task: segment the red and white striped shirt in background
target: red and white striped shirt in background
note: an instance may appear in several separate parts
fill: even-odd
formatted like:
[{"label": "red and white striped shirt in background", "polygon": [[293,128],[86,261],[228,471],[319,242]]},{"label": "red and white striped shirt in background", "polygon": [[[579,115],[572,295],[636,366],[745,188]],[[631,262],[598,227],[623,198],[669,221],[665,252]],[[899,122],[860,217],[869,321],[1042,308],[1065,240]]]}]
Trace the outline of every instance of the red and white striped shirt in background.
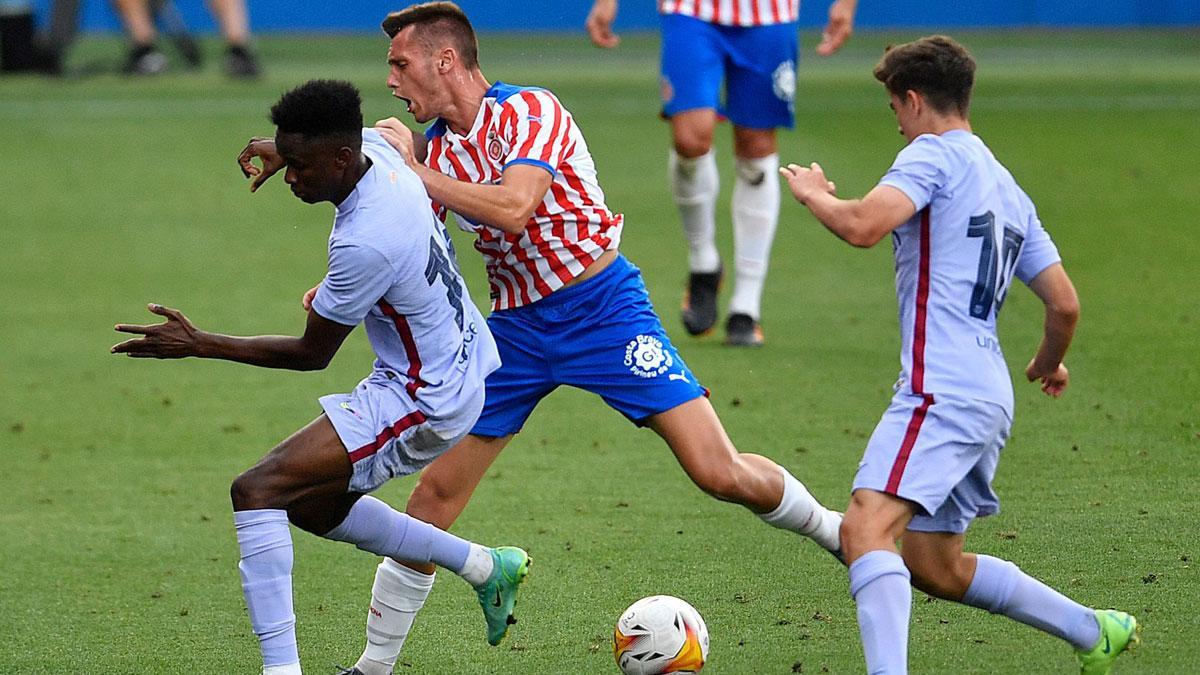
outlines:
[{"label": "red and white striped shirt in background", "polygon": [[[547,169],[553,176],[551,187],[521,234],[511,234],[493,226],[456,215],[460,227],[477,235],[475,246],[485,257],[493,311],[525,306],[547,296],[576,277],[607,250],[617,249],[624,217],[608,211],[586,143],[572,116],[551,92],[543,89],[515,86],[496,82],[487,93],[470,131],[461,137],[439,118],[426,132],[428,147],[427,166],[462,181],[483,184],[499,184],[503,170],[511,164],[529,164]],[[446,208],[436,206],[444,221]]]},{"label": "red and white striped shirt in background", "polygon": [[664,14],[674,14],[692,17],[707,22],[722,25],[748,27],[789,23],[798,21],[800,0],[659,0],[659,13]]}]

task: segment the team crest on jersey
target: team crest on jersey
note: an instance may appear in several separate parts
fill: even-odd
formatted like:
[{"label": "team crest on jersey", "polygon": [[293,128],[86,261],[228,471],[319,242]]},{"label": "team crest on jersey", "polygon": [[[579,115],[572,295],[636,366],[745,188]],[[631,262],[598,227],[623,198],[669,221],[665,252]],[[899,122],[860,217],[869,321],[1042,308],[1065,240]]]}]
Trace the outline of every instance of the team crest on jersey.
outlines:
[{"label": "team crest on jersey", "polygon": [[490,159],[494,161],[499,161],[503,153],[502,146],[494,131],[489,131],[487,147],[487,153]]},{"label": "team crest on jersey", "polygon": [[663,342],[654,336],[640,335],[628,343],[625,352],[624,363],[635,375],[645,378],[651,378],[659,376],[669,370],[673,364],[673,357],[664,347]]},{"label": "team crest on jersey", "polygon": [[781,100],[789,102],[794,100],[796,89],[795,63],[790,59],[779,64],[772,74],[772,85],[774,94]]}]

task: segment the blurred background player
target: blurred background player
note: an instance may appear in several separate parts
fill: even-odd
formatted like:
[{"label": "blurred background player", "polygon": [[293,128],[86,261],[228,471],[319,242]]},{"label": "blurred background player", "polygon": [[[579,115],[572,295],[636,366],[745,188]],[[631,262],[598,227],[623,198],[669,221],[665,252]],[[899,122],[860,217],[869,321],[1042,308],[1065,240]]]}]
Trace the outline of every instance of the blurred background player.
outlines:
[{"label": "blurred background player", "polygon": [[[176,9],[166,0],[112,0],[131,44],[129,53],[122,69],[126,74],[145,75],[159,74],[168,68],[168,60],[158,46],[158,30],[156,26],[156,16],[170,26],[172,17],[178,25]],[[250,46],[251,38],[248,13],[245,0],[208,0],[208,6],[216,21],[226,45],[223,68],[227,75],[237,78],[257,78],[261,71],[258,61]],[[190,65],[199,65],[199,52],[185,49],[180,50]]]},{"label": "blurred background player", "polygon": [[1014,274],[1045,304],[1044,332],[1039,348],[1024,371],[1029,381],[1041,381],[1043,391],[1057,398],[1070,383],[1064,361],[1079,315],[1078,298],[1055,246],[1040,222],[1030,199],[972,129],[967,117],[976,64],[967,50],[948,37],[932,36],[888,50],[873,73],[885,86],[902,135],[908,142],[878,185],[860,200],[840,200],[817,163],[807,169],[793,164],[782,170],[796,199],[832,232],[854,246],[869,247],[892,235],[902,343],[902,372],[891,403],[868,442],[840,532],[869,673],[891,675],[907,672],[907,649],[912,585],[933,596],[996,612],[1065,640],[1075,648],[1085,675],[1107,673],[1114,659],[1137,639],[1135,619],[1126,613],[1085,607],[1028,575],[1010,561],[964,552],[965,532],[974,518],[997,513],[1000,505],[991,484],[1013,417],[1013,388],[996,332],[997,317]]},{"label": "blurred background player", "polygon": [[[252,626],[260,642],[265,675],[299,675],[292,593],[293,548],[288,522],[311,533],[393,559],[441,565],[474,586],[486,619],[488,643],[497,644],[507,631],[518,586],[528,570],[529,557],[518,547],[484,548],[399,512],[369,494],[392,478],[415,473],[462,438],[476,421],[484,400],[484,380],[499,364],[495,345],[454,263],[445,230],[435,216],[420,181],[375,130],[363,130],[359,92],[349,83],[316,79],[285,94],[271,110],[276,146],[286,166],[285,180],[296,197],[309,204],[328,202],[337,207],[328,246],[328,271],[312,300],[303,336],[236,337],[200,331],[179,311],[152,304],[149,309],[167,320],[151,326],[117,325],[116,330],[141,336],[113,346],[112,352],[140,358],[212,358],[271,368],[313,370],[325,368],[354,327],[362,323],[376,358],[371,372],[351,393],[323,396],[321,416],[289,437],[233,482],[231,490],[243,588]],[[380,577],[396,563],[384,562]]]},{"label": "blurred background player", "polygon": [[[659,0],[662,31],[661,77],[663,116],[669,120],[673,144],[668,161],[669,186],[677,204],[688,245],[690,274],[682,310],[683,325],[692,336],[708,333],[717,321],[717,295],[725,271],[715,244],[715,206],[719,190],[718,171],[712,146],[715,127],[720,115],[732,120],[736,179],[732,199],[735,263],[735,281],[726,324],[726,344],[738,346],[759,346],[764,342],[760,325],[762,293],[778,217],[781,190],[774,173],[779,168],[775,129],[793,127],[798,38],[799,0]],[[858,0],[834,0],[829,9],[829,20],[816,51],[823,56],[832,55],[851,35]],[[602,48],[615,48],[620,41],[611,29],[618,10],[618,0],[595,0],[585,26],[593,43]]]}]

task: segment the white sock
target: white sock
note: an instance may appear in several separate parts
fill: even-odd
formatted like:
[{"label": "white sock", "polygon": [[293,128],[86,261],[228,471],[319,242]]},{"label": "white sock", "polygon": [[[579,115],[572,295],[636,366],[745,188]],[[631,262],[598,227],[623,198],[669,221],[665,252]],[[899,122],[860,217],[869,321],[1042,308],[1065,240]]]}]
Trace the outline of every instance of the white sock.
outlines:
[{"label": "white sock", "polygon": [[303,675],[299,663],[292,663],[294,664],[265,666],[262,671],[262,675]]},{"label": "white sock", "polygon": [[390,675],[417,613],[423,605],[433,585],[435,578],[433,574],[425,575],[400,564],[386,557],[377,569],[367,621],[367,644],[355,667],[366,675]]},{"label": "white sock", "polygon": [[295,616],[293,608],[292,585],[293,548],[286,511],[279,509],[259,509],[234,512],[234,521],[240,553],[239,568],[244,595],[253,631],[259,639],[264,668],[283,668],[270,673],[300,673],[295,630]]},{"label": "white sock", "polygon": [[729,307],[729,313],[747,314],[755,320],[759,320],[762,291],[768,268],[769,256],[778,221],[781,191],[777,174],[778,154],[772,154],[766,157],[755,159],[737,159],[735,163],[736,175],[732,198],[732,214],[735,250],[735,283]]},{"label": "white sock", "polygon": [[842,519],[841,515],[824,507],[809,492],[806,487],[785,469],[779,466],[784,482],[784,491],[779,505],[773,511],[758,515],[763,521],[775,527],[788,530],[810,537],[825,549],[834,552],[840,551],[840,536],[839,532]]},{"label": "white sock", "polygon": [[669,181],[673,198],[679,210],[684,231],[689,247],[689,267],[692,272],[714,272],[720,267],[720,258],[715,243],[715,206],[719,188],[719,180],[714,153],[711,149],[704,155],[694,158],[683,158],[672,148],[668,160]]},{"label": "white sock", "polygon": [[981,554],[976,556],[977,564],[975,574],[962,600],[965,604],[1003,615],[1065,640],[1077,649],[1087,650],[1095,646],[1100,637],[1100,631],[1093,610],[1074,601],[1026,574],[1011,562]]},{"label": "white sock", "polygon": [[912,597],[909,572],[899,554],[890,551],[872,550],[860,557],[849,567],[850,589],[857,606],[856,610],[868,673],[872,675],[891,675],[907,673],[907,650]]},{"label": "white sock", "polygon": [[487,581],[493,571],[494,565],[490,549],[472,543],[465,563],[459,575],[474,587],[482,584]]}]

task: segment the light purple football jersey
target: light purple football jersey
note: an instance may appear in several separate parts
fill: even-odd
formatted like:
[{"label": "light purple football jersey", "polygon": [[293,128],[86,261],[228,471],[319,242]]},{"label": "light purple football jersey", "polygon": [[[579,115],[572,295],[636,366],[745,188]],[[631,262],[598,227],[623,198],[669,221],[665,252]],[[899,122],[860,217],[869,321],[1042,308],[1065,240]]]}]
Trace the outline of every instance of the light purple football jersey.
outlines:
[{"label": "light purple football jersey", "polygon": [[422,182],[375,130],[364,128],[362,151],[373,164],[338,208],[329,242],[329,269],[313,300],[313,310],[329,320],[351,326],[363,323],[376,358],[374,368],[400,384],[426,413],[435,417],[457,407],[461,392],[473,393],[500,363],[495,343],[460,274],[452,246],[442,222],[436,217]]},{"label": "light purple football jersey", "polygon": [[1060,261],[1057,249],[1040,222],[1031,201],[980,138],[965,130],[953,130],[940,135],[922,134],[902,150],[880,183],[903,191],[918,209],[916,214],[893,232],[897,295],[902,343],[902,372],[896,389],[919,395],[943,393],[998,403],[1012,418],[1013,399],[1012,384],[996,332],[996,319],[1014,273],[1026,285],[1049,266]]}]

